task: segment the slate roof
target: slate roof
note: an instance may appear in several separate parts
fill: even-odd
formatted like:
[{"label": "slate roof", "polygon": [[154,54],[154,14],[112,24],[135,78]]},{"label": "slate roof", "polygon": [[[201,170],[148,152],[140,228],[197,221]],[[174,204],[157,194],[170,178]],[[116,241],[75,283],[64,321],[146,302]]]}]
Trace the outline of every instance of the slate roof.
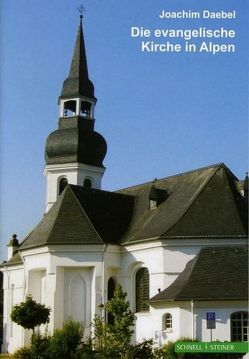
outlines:
[{"label": "slate roof", "polygon": [[124,243],[129,243],[154,238],[165,238],[210,237],[231,237],[246,236],[247,230],[247,225],[246,204],[238,190],[236,184],[238,180],[223,163],[212,166],[203,168],[159,180],[154,183],[156,188],[167,191],[167,198],[160,204],[156,210],[149,210],[149,202],[148,200],[153,183],[148,183],[124,189],[117,192],[131,195],[135,197],[135,208],[129,230],[126,233],[122,241]]},{"label": "slate roof", "polygon": [[66,80],[64,81],[61,94],[61,98],[68,98],[81,95],[94,98],[94,88],[93,84],[90,80],[88,74],[87,58],[86,56],[85,43],[84,39],[82,22],[82,18],[81,18],[74,49],[74,51],[72,60],[69,74]]},{"label": "slate roof", "polygon": [[246,300],[248,297],[248,248],[244,247],[208,247],[200,250],[194,259],[188,262],[184,270],[169,287],[150,299],[150,304],[163,302],[182,301],[197,300],[195,301],[235,300]]},{"label": "slate roof", "polygon": [[[179,238],[183,240],[187,238],[209,238],[226,237],[240,238],[246,236],[246,205],[237,188],[237,179],[224,164],[219,164],[159,180],[152,184],[151,182],[114,192],[91,189],[79,186],[69,185],[35,229],[24,239],[20,246],[20,250],[28,248],[50,244],[94,244],[103,243],[126,244],[155,239]],[[149,207],[149,201],[152,185],[162,194],[157,208],[152,210]]]},{"label": "slate roof", "polygon": [[127,227],[132,211],[133,201],[132,197],[125,195],[77,186],[69,185],[59,197],[57,201],[30,234],[24,240],[20,246],[20,250],[24,249],[51,244],[100,244],[105,242],[114,243],[118,243],[124,231]]},{"label": "slate roof", "polygon": [[45,156],[46,164],[76,163],[81,163],[104,168],[103,163],[107,150],[107,144],[103,136],[94,130],[94,121],[91,119],[83,119],[78,116],[70,117],[60,118],[58,125],[58,129],[52,132],[47,139],[45,149]]},{"label": "slate roof", "polygon": [[23,264],[23,261],[21,257],[20,252],[16,251],[13,255],[8,261],[9,262],[4,261],[1,265],[1,267],[7,266],[18,265]]}]

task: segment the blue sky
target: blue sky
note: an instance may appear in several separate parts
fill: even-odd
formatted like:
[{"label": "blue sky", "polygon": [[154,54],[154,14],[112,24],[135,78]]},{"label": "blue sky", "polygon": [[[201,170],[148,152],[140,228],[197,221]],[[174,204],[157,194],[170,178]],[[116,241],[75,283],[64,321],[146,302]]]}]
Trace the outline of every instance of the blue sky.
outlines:
[{"label": "blue sky", "polygon": [[[224,162],[242,180],[247,169],[248,73],[248,4],[243,0],[87,0],[83,3],[87,11],[84,17],[84,29],[90,77],[94,84],[97,99],[95,129],[107,139],[108,153],[105,160],[106,172],[103,179],[102,189],[113,190],[217,163]],[[45,181],[43,177],[45,141],[49,133],[57,128],[58,116],[57,102],[63,81],[68,75],[79,19],[77,9],[81,1],[71,0],[2,0],[0,4],[1,22],[1,163],[1,259],[6,257],[6,245],[13,232],[21,239],[37,224],[44,212],[45,204]],[[141,26],[153,30],[158,28],[191,29],[202,27],[213,29],[222,27],[236,30],[236,38],[217,42],[234,43],[236,47],[235,53],[221,53],[214,55],[207,53],[141,53],[140,48],[141,39],[130,37],[131,26]],[[236,11],[236,19],[224,20],[158,19],[162,9],[169,11],[191,10],[200,12],[204,9],[212,11]]]}]

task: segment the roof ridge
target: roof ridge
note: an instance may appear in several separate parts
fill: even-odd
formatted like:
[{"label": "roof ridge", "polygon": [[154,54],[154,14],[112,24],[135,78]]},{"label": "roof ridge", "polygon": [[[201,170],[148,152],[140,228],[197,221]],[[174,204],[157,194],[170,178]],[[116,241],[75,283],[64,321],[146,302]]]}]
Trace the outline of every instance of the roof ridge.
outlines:
[{"label": "roof ridge", "polygon": [[[157,179],[155,183],[166,180],[167,179],[178,177],[193,173],[197,171],[201,171],[213,168],[219,168],[222,166],[226,167],[227,168],[225,164],[222,162],[211,165],[202,167],[180,173],[173,175],[168,176]],[[117,192],[129,189],[135,188],[140,186],[147,185],[153,183],[153,179],[152,181],[149,181],[132,186],[122,188],[114,191],[115,192]],[[230,172],[232,173],[231,170]]]},{"label": "roof ridge", "polygon": [[91,227],[97,235],[100,240],[104,243],[103,239],[102,239],[97,231],[93,225],[89,217],[84,209],[81,204],[74,192],[70,186],[71,185],[67,186],[67,187],[71,189],[70,190],[73,195],[73,196],[75,199],[82,212],[83,212]]},{"label": "roof ridge", "polygon": [[169,227],[167,231],[160,236],[162,237],[174,227],[183,217],[191,208],[197,199],[206,187],[208,184],[213,178],[217,172],[220,168],[224,167],[222,163],[219,165],[217,165],[216,169],[214,166],[214,170],[213,172],[207,179],[203,181],[202,185],[200,187],[192,197],[189,202],[189,204],[185,210],[184,210],[180,216],[173,225]]},{"label": "roof ridge", "polygon": [[188,267],[187,269],[188,265],[190,268],[189,272],[186,278],[183,282],[184,283],[175,296],[179,295],[185,288],[188,284],[190,278],[199,259],[201,252],[202,249],[200,249],[197,253],[194,258],[187,262],[184,269],[183,270],[172,284],[178,279],[180,275],[184,273],[185,269],[187,271]]},{"label": "roof ridge", "polygon": [[[231,184],[231,179],[226,170],[226,176],[227,180],[229,183],[231,187],[232,196],[234,200],[233,200],[231,205],[235,210],[237,217],[242,227],[243,228],[244,228],[244,224],[242,218],[241,219],[241,214],[239,213],[239,209],[237,203],[239,201],[236,201],[236,193],[235,193],[237,190],[237,195],[241,197],[243,197],[242,196],[236,184],[237,183],[232,182]],[[229,172],[231,173],[230,170]]]}]

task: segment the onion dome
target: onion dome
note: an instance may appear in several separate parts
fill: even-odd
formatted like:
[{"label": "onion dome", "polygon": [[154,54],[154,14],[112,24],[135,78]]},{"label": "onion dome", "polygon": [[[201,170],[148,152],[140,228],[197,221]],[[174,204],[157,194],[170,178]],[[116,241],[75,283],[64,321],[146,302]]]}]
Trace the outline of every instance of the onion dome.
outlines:
[{"label": "onion dome", "polygon": [[53,164],[72,163],[76,162],[101,167],[103,167],[103,161],[107,151],[107,145],[104,137],[93,129],[94,121],[86,119],[82,120],[79,116],[67,118],[60,118],[58,129],[48,136],[45,151],[46,164]]}]

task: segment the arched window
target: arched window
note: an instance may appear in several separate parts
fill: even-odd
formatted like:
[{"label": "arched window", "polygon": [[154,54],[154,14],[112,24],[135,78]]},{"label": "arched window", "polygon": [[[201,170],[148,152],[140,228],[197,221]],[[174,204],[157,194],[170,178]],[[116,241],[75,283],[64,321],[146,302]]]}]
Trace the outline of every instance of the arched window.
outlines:
[{"label": "arched window", "polygon": [[116,286],[115,279],[114,281],[113,277],[110,277],[108,281],[108,300],[112,299],[113,297]]},{"label": "arched window", "polygon": [[240,311],[242,312],[236,312],[231,315],[231,341],[248,341],[249,339],[248,326],[248,312],[244,311]]},{"label": "arched window", "polygon": [[88,178],[87,177],[84,181],[84,187],[91,188],[92,186],[92,181]]},{"label": "arched window", "polygon": [[61,194],[63,190],[64,190],[68,183],[68,182],[67,178],[64,177],[60,179],[59,184],[59,194]]},{"label": "arched window", "polygon": [[[108,281],[108,295],[107,299],[110,300],[113,298],[116,286],[115,280],[111,277],[110,277]],[[114,318],[112,314],[111,313],[107,313],[107,322],[110,324],[114,325]]]},{"label": "arched window", "polygon": [[162,328],[163,330],[167,330],[172,329],[172,315],[170,313],[166,313],[163,315],[162,322]]},{"label": "arched window", "polygon": [[[111,300],[113,298],[116,287],[116,283],[114,279],[112,277],[110,278],[109,278],[107,286],[107,300]],[[114,323],[114,318],[112,314],[111,313],[107,313],[107,323],[113,325]]]},{"label": "arched window", "polygon": [[141,312],[150,310],[149,309],[149,304],[148,306],[147,302],[149,299],[149,273],[147,268],[142,268],[137,271],[136,276],[135,282],[136,290],[136,312]]}]

